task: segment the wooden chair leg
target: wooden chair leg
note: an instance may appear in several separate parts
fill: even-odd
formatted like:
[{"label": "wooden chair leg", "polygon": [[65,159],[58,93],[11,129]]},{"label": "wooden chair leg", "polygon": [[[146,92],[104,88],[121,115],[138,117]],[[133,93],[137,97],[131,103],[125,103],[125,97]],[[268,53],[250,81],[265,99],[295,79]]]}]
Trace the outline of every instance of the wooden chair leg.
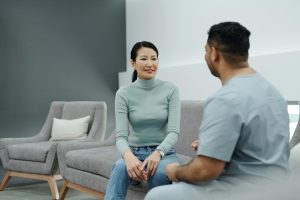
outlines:
[{"label": "wooden chair leg", "polygon": [[4,176],[4,177],[0,186],[0,191],[4,190],[8,183],[8,182],[12,176],[17,177],[34,179],[39,180],[43,180],[48,182],[52,194],[52,198],[56,200],[60,199],[59,198],[59,195],[56,180],[62,179],[61,175],[46,175],[34,174],[26,173],[11,171],[7,171]]},{"label": "wooden chair leg", "polygon": [[57,186],[56,181],[54,178],[55,177],[50,176],[48,179],[48,183],[52,194],[52,199],[58,200],[59,199],[59,195]]},{"label": "wooden chair leg", "polygon": [[59,200],[64,200],[67,192],[68,192],[69,189],[68,185],[68,181],[64,181],[64,183],[59,196],[60,196]]},{"label": "wooden chair leg", "polygon": [[[60,200],[64,200],[65,196],[67,192],[70,188],[87,194],[96,197],[98,199],[104,199],[104,193],[96,191],[80,185],[65,180],[64,185],[60,194]],[[65,188],[66,186],[66,190]]]},{"label": "wooden chair leg", "polygon": [[11,178],[10,171],[7,171],[4,176],[0,186],[0,191],[3,191],[6,187],[7,186],[10,179]]}]

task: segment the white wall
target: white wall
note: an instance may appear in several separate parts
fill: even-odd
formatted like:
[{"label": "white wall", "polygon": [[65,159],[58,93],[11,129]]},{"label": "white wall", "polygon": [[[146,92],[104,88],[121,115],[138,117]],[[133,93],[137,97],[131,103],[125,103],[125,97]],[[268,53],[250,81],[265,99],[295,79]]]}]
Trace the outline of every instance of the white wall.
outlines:
[{"label": "white wall", "polygon": [[[251,32],[250,64],[274,84],[282,93],[287,100],[300,100],[300,88],[297,87],[297,74],[300,74],[300,67],[297,61],[297,55],[299,58],[300,46],[300,25],[299,21],[300,17],[300,1],[296,0],[254,0],[250,1],[232,0],[208,0],[206,1],[194,0],[126,0],[126,13],[127,55],[128,61],[131,48],[135,42],[144,40],[153,42],[158,47],[159,51],[160,66],[159,77],[164,80],[169,80],[175,83],[180,89],[182,99],[204,99],[221,86],[218,80],[212,76],[208,70],[204,61],[204,47],[207,37],[207,32],[211,25],[224,21],[237,21],[246,26]],[[120,85],[127,83],[131,67],[128,65],[127,69],[129,72],[120,73]]]},{"label": "white wall", "polygon": [[[300,86],[299,81],[300,73],[298,61],[300,57],[300,51],[276,54],[250,57],[249,64],[254,67],[254,69],[269,80],[281,93],[287,100],[294,101],[300,100]],[[179,66],[167,68],[160,68],[158,74],[158,78],[168,81],[171,81],[179,87],[181,99],[191,99],[189,100],[205,99],[222,87],[219,80],[211,75],[205,63],[200,63],[183,66]],[[119,73],[119,77],[120,85],[128,84],[130,81],[132,71],[130,68],[127,72]],[[290,65],[289,63],[295,63]]]}]

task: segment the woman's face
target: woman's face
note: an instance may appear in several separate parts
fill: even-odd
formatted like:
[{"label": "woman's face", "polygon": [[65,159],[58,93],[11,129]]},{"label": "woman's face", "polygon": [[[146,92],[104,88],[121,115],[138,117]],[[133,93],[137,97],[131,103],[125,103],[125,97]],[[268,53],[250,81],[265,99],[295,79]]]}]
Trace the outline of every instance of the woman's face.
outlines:
[{"label": "woman's face", "polygon": [[153,49],[144,47],[143,47],[137,51],[137,56],[135,60],[136,61],[131,60],[131,63],[134,68],[137,72],[137,74],[140,79],[144,79],[147,80],[151,79],[156,75],[158,66],[158,58],[156,53]]}]

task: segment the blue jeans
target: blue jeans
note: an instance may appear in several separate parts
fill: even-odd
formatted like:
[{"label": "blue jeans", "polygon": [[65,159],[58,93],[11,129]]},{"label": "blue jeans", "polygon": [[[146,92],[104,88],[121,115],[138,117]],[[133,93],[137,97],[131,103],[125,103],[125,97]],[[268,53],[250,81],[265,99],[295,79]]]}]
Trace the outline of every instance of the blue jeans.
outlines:
[{"label": "blue jeans", "polygon": [[[124,200],[127,192],[128,186],[138,184],[139,182],[131,179],[128,174],[124,160],[120,158],[112,167],[112,171],[107,187],[105,196],[105,200]],[[147,181],[147,186],[149,190],[157,186],[169,184],[172,182],[168,178],[165,173],[165,168],[168,163],[178,162],[176,154],[175,149],[171,149],[160,161],[154,175],[150,177]],[[157,146],[151,146],[149,147],[130,147],[133,153],[139,160],[144,161],[155,150]]]}]

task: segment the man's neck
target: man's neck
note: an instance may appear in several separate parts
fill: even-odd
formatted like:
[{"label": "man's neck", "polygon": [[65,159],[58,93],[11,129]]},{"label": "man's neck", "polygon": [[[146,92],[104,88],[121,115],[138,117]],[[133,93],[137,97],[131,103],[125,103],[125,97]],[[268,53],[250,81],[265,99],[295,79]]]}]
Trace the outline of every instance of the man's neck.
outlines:
[{"label": "man's neck", "polygon": [[234,77],[236,76],[245,75],[256,73],[256,71],[249,66],[248,63],[249,62],[242,62],[238,64],[235,65],[237,66],[233,66],[229,64],[224,65],[224,66],[220,73],[220,79],[223,85],[228,81]]}]

